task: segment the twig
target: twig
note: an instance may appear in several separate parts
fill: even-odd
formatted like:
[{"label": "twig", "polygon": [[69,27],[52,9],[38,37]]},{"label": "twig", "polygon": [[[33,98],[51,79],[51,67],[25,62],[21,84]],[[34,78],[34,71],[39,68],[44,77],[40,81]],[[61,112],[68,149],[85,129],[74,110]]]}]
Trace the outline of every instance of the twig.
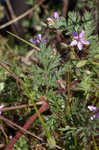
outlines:
[{"label": "twig", "polygon": [[43,3],[44,0],[42,1],[38,4],[34,6],[36,7],[33,7],[30,9],[26,11],[26,12],[19,16],[14,19],[13,19],[10,21],[0,26],[0,30],[18,21],[23,18],[29,14],[34,10],[37,9],[38,6]]},{"label": "twig", "polygon": [[[11,19],[15,19],[16,17],[12,7],[9,0],[6,0],[6,3],[9,11],[11,15]],[[12,28],[14,32],[14,33],[18,34],[17,33],[16,29],[17,23],[16,21],[15,25],[16,26],[12,25]],[[9,15],[8,14],[8,16],[9,16]]]},{"label": "twig", "polygon": [[[24,131],[22,130],[18,132],[14,138],[13,138],[5,149],[6,150],[11,150],[12,149],[14,145],[17,141],[24,133]],[[29,120],[23,127],[26,131],[35,120],[38,116],[36,112],[35,114],[31,116]],[[47,110],[49,109],[49,105],[45,102],[42,101],[42,105],[39,110],[40,114],[41,114]]]},{"label": "twig", "polygon": [[63,10],[62,15],[64,17],[68,16],[67,15],[68,8],[69,0],[63,0],[64,2]]},{"label": "twig", "polygon": [[6,123],[8,124],[6,125],[10,125],[19,129],[24,132],[25,132],[30,135],[36,138],[41,141],[43,141],[43,139],[38,136],[37,136],[33,133],[32,133],[29,131],[14,123],[1,115],[0,114],[0,119],[4,121]]},{"label": "twig", "polygon": [[4,65],[5,64],[9,66],[11,66],[13,65],[5,61],[0,59],[0,63],[1,61]]},{"label": "twig", "polygon": [[[33,104],[25,104],[18,106],[14,106],[2,108],[0,108],[0,112],[2,112],[12,110],[20,109],[28,107],[33,107]],[[41,102],[37,102],[36,105],[41,105],[42,103]]]},{"label": "twig", "polygon": [[1,112],[12,110],[20,109],[28,107],[33,107],[33,105],[31,104],[23,104],[25,105],[15,106],[7,107],[0,109],[0,113]]},{"label": "twig", "polygon": [[6,0],[6,3],[11,14],[11,18],[14,19],[17,17],[15,15],[12,7],[9,0]]}]

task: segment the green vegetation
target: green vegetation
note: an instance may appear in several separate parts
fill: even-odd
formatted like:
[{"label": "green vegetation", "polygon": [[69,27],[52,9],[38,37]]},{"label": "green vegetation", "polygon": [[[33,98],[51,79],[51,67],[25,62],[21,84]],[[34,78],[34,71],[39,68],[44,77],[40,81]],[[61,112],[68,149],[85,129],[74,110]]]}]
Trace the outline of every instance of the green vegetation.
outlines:
[{"label": "green vegetation", "polygon": [[[7,150],[29,150],[48,150],[52,149],[71,150],[99,150],[99,39],[96,27],[97,27],[97,21],[95,24],[95,17],[93,12],[98,10],[95,2],[90,2],[79,0],[74,11],[68,13],[68,19],[66,20],[61,14],[61,6],[56,7],[50,11],[50,3],[38,5],[36,1],[27,0],[27,2],[30,6],[37,7],[33,12],[34,14],[31,13],[30,20],[26,19],[23,23],[25,30],[25,34],[24,39],[17,35],[9,31],[7,33],[8,37],[4,37],[0,35],[0,106],[4,106],[0,110],[1,113],[0,118],[0,145]],[[17,141],[18,136],[14,136],[21,130],[20,137]],[[14,138],[15,143],[11,148],[7,148],[13,143],[13,136]],[[34,117],[34,121],[30,119]],[[27,127],[23,125],[27,123]],[[6,117],[9,120],[5,120]]]}]

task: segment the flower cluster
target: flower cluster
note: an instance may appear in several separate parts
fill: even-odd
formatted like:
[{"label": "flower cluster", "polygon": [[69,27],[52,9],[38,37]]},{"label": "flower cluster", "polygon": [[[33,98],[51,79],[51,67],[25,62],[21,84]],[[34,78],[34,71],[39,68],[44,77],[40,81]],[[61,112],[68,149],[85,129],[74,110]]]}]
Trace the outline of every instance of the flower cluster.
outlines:
[{"label": "flower cluster", "polygon": [[30,42],[38,46],[39,44],[40,46],[40,43],[46,44],[48,41],[49,40],[42,40],[42,36],[43,35],[39,34],[38,33],[37,40],[30,39]]},{"label": "flower cluster", "polygon": [[89,42],[88,41],[84,39],[85,33],[85,31],[83,29],[79,35],[75,32],[72,32],[73,37],[73,41],[71,42],[70,46],[76,46],[77,44],[78,49],[81,50],[82,50],[84,44],[85,45],[89,45]]}]

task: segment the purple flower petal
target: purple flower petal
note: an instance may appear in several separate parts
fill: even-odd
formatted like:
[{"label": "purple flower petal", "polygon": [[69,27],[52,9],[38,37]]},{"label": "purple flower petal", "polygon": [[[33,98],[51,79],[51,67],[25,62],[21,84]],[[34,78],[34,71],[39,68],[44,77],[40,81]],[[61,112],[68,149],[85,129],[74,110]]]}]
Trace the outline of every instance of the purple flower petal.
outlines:
[{"label": "purple flower petal", "polygon": [[48,19],[47,17],[47,21],[51,21],[53,20],[49,17]]},{"label": "purple flower petal", "polygon": [[[3,106],[0,106],[0,110],[1,109],[5,106],[1,105]],[[1,116],[1,111],[0,114]]]},{"label": "purple flower petal", "polygon": [[42,41],[38,40],[37,39],[36,44],[40,44],[41,42]]},{"label": "purple flower petal", "polygon": [[89,45],[89,42],[86,40],[81,40],[83,39],[80,40],[82,44],[87,45]]},{"label": "purple flower petal", "polygon": [[36,41],[32,39],[29,40],[29,41],[34,44],[36,44]]},{"label": "purple flower petal", "polygon": [[42,35],[40,34],[38,34],[37,39],[37,41],[41,41]]},{"label": "purple flower petal", "polygon": [[78,39],[78,36],[76,32],[72,32],[72,34],[74,38],[74,39]]},{"label": "purple flower petal", "polygon": [[47,18],[48,24],[49,26],[54,25],[54,21],[50,18]]},{"label": "purple flower petal", "polygon": [[72,41],[70,45],[73,46],[77,45],[78,49],[81,50],[82,50],[83,45],[89,45],[90,43],[86,40],[84,40],[85,31],[83,30],[82,30],[79,35],[79,37],[76,32],[72,32],[73,37],[74,41]]},{"label": "purple flower petal", "polygon": [[79,38],[82,39],[84,38],[85,32],[86,31],[82,30],[79,35]]},{"label": "purple flower petal", "polygon": [[99,118],[99,113],[96,113],[95,116],[95,118]]},{"label": "purple flower petal", "polygon": [[79,50],[82,50],[82,46],[83,46],[81,42],[79,41],[77,44]]},{"label": "purple flower petal", "polygon": [[97,108],[93,106],[88,106],[88,109],[91,111],[97,112],[95,111],[99,110],[99,108]]},{"label": "purple flower petal", "polygon": [[99,113],[97,113],[91,117],[91,121],[92,120],[95,118],[99,118]]},{"label": "purple flower petal", "polygon": [[95,117],[95,115],[94,115],[89,119],[93,120]]},{"label": "purple flower petal", "polygon": [[[94,112],[99,111],[99,108],[97,108],[93,106],[88,106],[88,108],[89,110]],[[99,112],[98,112],[92,116],[91,119],[92,120],[95,118],[99,118]]]},{"label": "purple flower petal", "polygon": [[36,44],[40,44],[40,43],[42,39],[42,35],[40,34],[38,34],[36,42]]},{"label": "purple flower petal", "polygon": [[46,44],[47,42],[48,44],[48,40],[43,40],[42,42]]},{"label": "purple flower petal", "polygon": [[54,14],[54,18],[57,19],[59,18],[59,15],[56,11]]},{"label": "purple flower petal", "polygon": [[77,45],[77,40],[73,40],[70,45],[70,46],[74,46]]}]

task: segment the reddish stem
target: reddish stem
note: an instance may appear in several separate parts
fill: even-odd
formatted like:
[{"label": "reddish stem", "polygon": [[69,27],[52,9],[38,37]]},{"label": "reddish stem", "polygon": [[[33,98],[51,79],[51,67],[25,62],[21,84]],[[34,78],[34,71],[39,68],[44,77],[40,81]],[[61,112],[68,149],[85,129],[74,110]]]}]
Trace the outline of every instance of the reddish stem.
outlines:
[{"label": "reddish stem", "polygon": [[[12,149],[14,145],[17,141],[24,133],[24,131],[22,130],[18,132],[14,138],[13,138],[5,149],[6,150],[11,150]],[[35,120],[38,116],[35,112],[35,114],[31,116],[28,122],[26,122],[26,123],[23,127],[26,131]],[[49,109],[49,105],[45,102],[43,102],[43,104],[40,108],[39,111],[41,115],[44,111],[45,111]]]}]

